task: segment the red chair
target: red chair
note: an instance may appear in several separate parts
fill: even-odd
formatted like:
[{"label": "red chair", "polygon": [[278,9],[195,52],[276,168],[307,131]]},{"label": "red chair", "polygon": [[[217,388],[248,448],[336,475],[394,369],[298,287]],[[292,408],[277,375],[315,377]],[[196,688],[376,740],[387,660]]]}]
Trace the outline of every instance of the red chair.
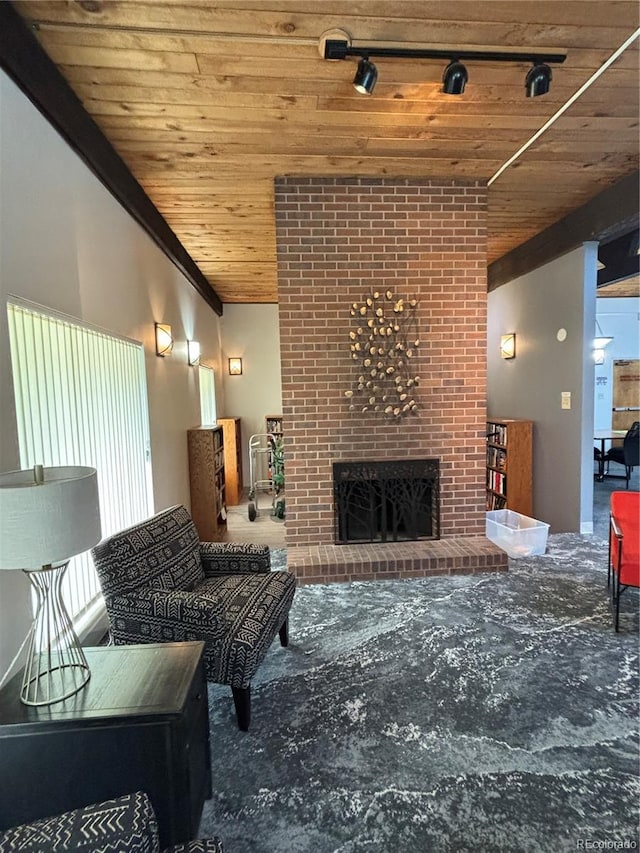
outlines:
[{"label": "red chair", "polygon": [[621,593],[629,587],[640,587],[640,492],[626,491],[616,491],[611,494],[610,511],[608,576],[608,586],[610,586],[613,574],[612,595],[612,604],[615,609],[615,631],[619,631],[619,605]]}]

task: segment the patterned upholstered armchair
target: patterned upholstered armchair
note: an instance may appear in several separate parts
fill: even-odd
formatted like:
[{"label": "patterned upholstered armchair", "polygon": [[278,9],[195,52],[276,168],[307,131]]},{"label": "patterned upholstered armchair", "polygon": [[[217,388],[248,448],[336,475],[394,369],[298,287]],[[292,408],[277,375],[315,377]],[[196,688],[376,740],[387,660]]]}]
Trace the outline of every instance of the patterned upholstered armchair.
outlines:
[{"label": "patterned upholstered armchair", "polygon": [[295,590],[295,576],[285,571],[270,571],[270,552],[268,546],[200,542],[194,523],[185,507],[175,506],[100,542],[92,551],[110,622],[111,641],[115,644],[127,644],[200,640],[205,643],[204,661],[208,681],[231,685],[239,728],[246,732],[251,721],[250,686],[252,678],[277,633],[283,646],[288,645],[288,616]]},{"label": "patterned upholstered armchair", "polygon": [[[91,853],[98,851],[113,851],[119,853],[160,853],[158,829],[155,814],[148,796],[141,791],[104,802],[88,806],[53,817],[40,820],[13,828],[0,834],[0,853],[69,853],[73,851],[85,851]],[[223,846],[218,838],[181,843],[166,849],[162,853],[223,853]]]}]

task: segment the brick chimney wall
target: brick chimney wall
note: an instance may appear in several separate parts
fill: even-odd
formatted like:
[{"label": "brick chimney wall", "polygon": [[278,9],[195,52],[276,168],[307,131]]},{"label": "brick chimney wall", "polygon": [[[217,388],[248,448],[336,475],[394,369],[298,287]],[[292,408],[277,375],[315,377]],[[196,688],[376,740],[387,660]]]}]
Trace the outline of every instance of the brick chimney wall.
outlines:
[{"label": "brick chimney wall", "polygon": [[[286,486],[286,533],[288,546],[334,543],[332,462],[369,459],[439,458],[441,477],[441,538],[484,535],[485,513],[486,327],[486,188],[480,184],[437,180],[293,177],[276,179],[275,193]],[[416,299],[420,344],[413,368],[421,381],[415,398],[419,405],[418,413],[393,422],[381,413],[350,411],[345,391],[352,388],[360,370],[349,351],[349,331],[359,325],[350,314],[352,302],[361,302],[375,291],[391,290],[396,298]]]}]

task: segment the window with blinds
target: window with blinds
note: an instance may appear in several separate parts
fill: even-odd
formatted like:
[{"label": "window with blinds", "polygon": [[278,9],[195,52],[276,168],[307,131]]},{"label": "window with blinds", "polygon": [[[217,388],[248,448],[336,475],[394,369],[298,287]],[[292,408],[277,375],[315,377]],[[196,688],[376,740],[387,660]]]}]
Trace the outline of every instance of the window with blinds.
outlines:
[{"label": "window with blinds", "polygon": [[[11,300],[8,304],[10,344],[21,469],[34,466],[87,465],[97,469],[103,537],[150,516],[152,512],[151,468],[147,394],[143,347],[140,343],[108,334],[104,331],[29,304]],[[100,599],[100,588],[90,556],[87,552],[73,559],[66,574],[64,596],[68,611],[77,622]]]},{"label": "window with blinds", "polygon": [[200,365],[199,370],[200,403],[201,411],[201,425],[212,425],[216,423],[217,416],[215,392],[215,379],[213,369]]}]

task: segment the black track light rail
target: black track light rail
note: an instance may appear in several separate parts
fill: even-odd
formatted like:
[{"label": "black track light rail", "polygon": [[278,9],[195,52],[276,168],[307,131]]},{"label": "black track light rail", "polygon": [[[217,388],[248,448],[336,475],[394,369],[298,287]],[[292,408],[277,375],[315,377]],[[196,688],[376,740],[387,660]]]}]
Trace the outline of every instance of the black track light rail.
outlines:
[{"label": "black track light rail", "polygon": [[567,54],[557,53],[516,52],[487,51],[481,50],[476,51],[468,49],[460,50],[449,49],[411,48],[372,46],[351,46],[348,41],[328,39],[325,43],[324,58],[328,60],[341,60],[355,56],[367,59],[374,57],[431,59],[442,59],[492,61],[500,62],[563,63]]}]

